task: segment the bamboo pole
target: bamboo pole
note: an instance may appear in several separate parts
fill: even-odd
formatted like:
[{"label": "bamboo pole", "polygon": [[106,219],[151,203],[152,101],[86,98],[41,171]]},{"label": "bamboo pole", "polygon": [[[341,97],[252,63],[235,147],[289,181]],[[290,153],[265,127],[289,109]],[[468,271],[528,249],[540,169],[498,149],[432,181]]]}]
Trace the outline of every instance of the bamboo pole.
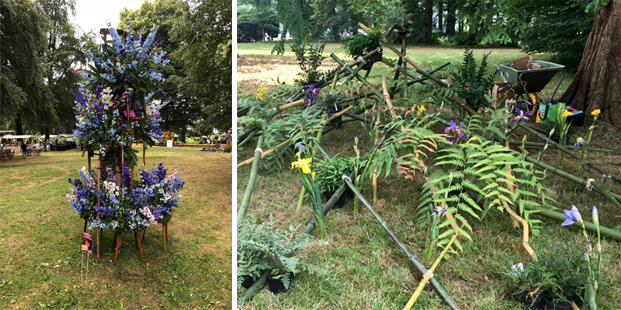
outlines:
[{"label": "bamboo pole", "polygon": [[[343,180],[360,200],[374,216],[380,224],[387,232],[405,254],[410,261],[423,276],[428,271],[425,268],[407,248],[396,236],[387,223],[380,215],[375,212],[370,204],[351,182],[348,178],[343,178]],[[449,307],[453,309],[459,309],[459,307],[452,298],[439,284],[435,278],[431,278],[430,281],[435,290]]]},{"label": "bamboo pole", "polygon": [[[377,202],[377,181],[378,167],[376,166],[374,170],[372,179],[373,191],[373,202],[376,206]],[[379,139],[379,130],[376,129],[374,142],[376,145]],[[377,115],[377,119],[376,121],[379,125],[380,121],[380,113],[378,110]]]},{"label": "bamboo pole", "polygon": [[[564,178],[586,187],[588,183],[588,180],[584,180],[573,175],[567,173],[557,168],[541,162],[537,163],[537,159],[527,156],[526,155],[525,159],[530,162],[534,163],[541,168],[548,170]],[[618,202],[621,201],[621,196],[610,192],[604,189],[598,184],[594,181],[591,181],[590,184],[594,190],[608,198],[615,206],[621,210],[621,204]]]},{"label": "bamboo pole", "polygon": [[[417,289],[412,296],[404,308],[404,310],[410,310],[420,295],[427,282],[433,277],[433,273],[448,250],[452,245],[456,239],[460,232],[456,231],[454,235],[447,245],[437,258],[435,262],[424,276],[419,285]],[[462,223],[462,229],[464,226]]]},{"label": "bamboo pole", "polygon": [[[394,112],[394,107],[392,104],[388,90],[387,83],[387,79],[385,75],[382,76],[383,96],[385,101],[388,107],[393,118],[394,119],[398,118],[397,117],[395,110]],[[404,133],[406,132],[404,125],[401,125],[401,132]]]},{"label": "bamboo pole", "polygon": [[[407,63],[402,63],[401,70],[402,68],[404,84],[403,87],[403,98],[408,98],[408,83],[407,76],[408,78],[407,71]],[[406,34],[402,41],[402,53],[405,57],[407,50],[407,41],[410,34],[411,27],[412,21],[408,20],[408,23],[406,29]]]},{"label": "bamboo pole", "polygon": [[[281,147],[288,144],[292,139],[290,138],[279,144],[273,148],[268,150],[263,153],[263,157],[266,155],[271,153],[275,151]],[[256,157],[256,154],[255,156],[248,159],[244,161],[237,165],[238,168],[253,163]]]},{"label": "bamboo pole", "polygon": [[[581,159],[581,155],[576,154],[572,152],[558,143],[550,139],[537,131],[531,127],[523,123],[519,123],[519,126],[531,132],[540,138],[549,143],[561,151],[577,159]],[[603,168],[599,166],[586,161],[585,164],[598,171],[605,174],[611,174],[606,172]],[[611,177],[621,184],[621,178],[617,176],[613,176]]]},{"label": "bamboo pole", "polygon": [[[98,177],[97,184],[98,192],[101,193],[101,189],[102,167],[102,162],[103,160],[101,152],[99,153],[98,162],[98,170],[97,168]],[[100,250],[100,242],[101,228],[98,226],[96,230],[97,241],[97,257],[99,260]],[[99,195],[97,197],[97,202],[98,210],[101,208],[101,203]],[[99,210],[97,213],[97,218],[98,222],[100,221],[100,217]]]},{"label": "bamboo pole", "polygon": [[[528,142],[521,143],[523,142],[514,141],[510,141],[509,144],[514,145],[520,145],[524,144],[525,146],[538,147],[543,147],[547,144],[544,143]],[[615,152],[613,150],[597,148],[588,147],[586,148],[588,151],[595,152],[607,153],[611,153]]]},{"label": "bamboo pole", "polygon": [[242,223],[244,218],[247,211],[250,200],[254,187],[258,170],[259,163],[262,153],[260,150],[264,140],[264,135],[260,135],[255,152],[255,159],[251,171],[248,184],[241,203],[239,210],[238,209],[237,223]]},{"label": "bamboo pole", "polygon": [[[538,211],[536,214],[558,221],[562,222],[566,220],[564,213],[554,211],[540,207],[525,205],[524,208],[528,210],[534,210]],[[610,238],[614,240],[621,241],[621,231],[604,227],[600,225],[599,227],[601,235]],[[597,233],[597,226],[590,222],[584,221],[584,223],[586,230],[593,233]],[[579,223],[575,223],[571,225],[581,229],[582,228]]]},{"label": "bamboo pole", "polygon": [[[445,83],[433,77],[419,66],[416,63],[406,56],[402,54],[384,40],[383,45],[392,51],[396,54],[403,60],[411,65],[417,69],[416,71],[429,79],[434,84],[439,87],[449,87]],[[456,95],[451,95],[452,99],[464,107],[467,111],[474,115],[479,114],[466,104],[464,100],[455,96]],[[364,24],[360,23],[358,25],[365,30],[369,29]]]},{"label": "bamboo pole", "polygon": [[[340,116],[354,107],[350,106],[346,108],[335,114],[326,120],[326,123]],[[269,150],[264,152],[264,155],[274,152],[275,149],[277,149],[292,140],[288,139],[275,147]],[[254,162],[255,158],[250,158],[242,162],[237,165],[238,168],[247,165]],[[320,129],[322,125],[318,125],[313,127],[313,129]]]}]

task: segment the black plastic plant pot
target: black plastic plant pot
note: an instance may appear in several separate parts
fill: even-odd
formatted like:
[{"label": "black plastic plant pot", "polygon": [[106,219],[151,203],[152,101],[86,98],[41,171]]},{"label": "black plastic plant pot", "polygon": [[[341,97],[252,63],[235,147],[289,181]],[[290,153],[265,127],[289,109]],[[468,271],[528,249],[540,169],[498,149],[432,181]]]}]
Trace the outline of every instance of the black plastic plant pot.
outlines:
[{"label": "black plastic plant pot", "polygon": [[[275,294],[283,293],[288,291],[288,288],[285,288],[285,286],[281,278],[274,278],[270,270],[270,272],[268,275],[268,283],[270,291]],[[293,274],[291,273],[289,277],[290,281],[290,285],[293,280]]]},{"label": "black plastic plant pot", "polygon": [[572,303],[566,302],[560,302],[554,303],[551,298],[547,297],[543,300],[545,300],[545,304],[548,310],[571,310],[572,308]]},{"label": "black plastic plant pot", "polygon": [[247,289],[251,287],[254,283],[254,279],[250,276],[246,275],[242,277],[244,278],[243,279],[242,286]]},{"label": "black plastic plant pot", "polygon": [[[339,197],[339,198],[336,202],[332,207],[332,209],[336,209],[341,208],[343,207],[346,201],[347,197],[348,196],[344,194]],[[332,197],[332,195],[335,193],[333,192],[324,191],[323,194],[327,201],[328,200]]]},{"label": "black plastic plant pot", "polygon": [[524,309],[544,309],[544,304],[543,297],[540,295],[535,299],[534,300],[528,296],[523,296],[518,294],[514,294],[513,297],[515,301],[519,303],[524,305]]},{"label": "black plastic plant pot", "polygon": [[[342,115],[339,116],[330,121],[330,123],[335,124],[340,124],[342,120]],[[332,117],[335,114],[337,113],[332,113],[328,115],[330,116],[328,117]]]},{"label": "black plastic plant pot", "polygon": [[[369,62],[372,63],[381,62],[383,57],[383,52],[381,49],[380,51],[376,53],[370,57]],[[373,51],[372,49],[371,51]]]},{"label": "black plastic plant pot", "polygon": [[[355,194],[354,193],[351,189],[351,188],[348,187],[345,192],[345,194],[349,199],[353,199],[355,198]],[[362,193],[362,190],[359,191]]]}]

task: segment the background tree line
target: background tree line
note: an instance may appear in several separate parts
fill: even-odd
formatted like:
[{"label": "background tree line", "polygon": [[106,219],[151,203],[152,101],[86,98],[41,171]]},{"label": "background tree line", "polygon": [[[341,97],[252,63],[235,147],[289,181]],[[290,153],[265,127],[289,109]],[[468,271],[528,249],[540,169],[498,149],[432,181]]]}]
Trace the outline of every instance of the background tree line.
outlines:
[{"label": "background tree line", "polygon": [[[95,42],[100,35],[91,32],[81,35],[77,34],[75,27],[68,19],[75,14],[75,0],[13,0],[0,2],[0,129],[14,129],[18,135],[25,132],[50,134],[70,131],[75,123],[72,91],[82,79],[79,70],[87,65],[82,48]],[[159,88],[171,96],[171,102],[162,110],[162,117],[166,120],[162,128],[180,133],[180,137],[183,142],[189,130],[194,135],[210,134],[214,128],[225,131],[232,127],[232,61],[232,2],[223,0],[156,0],[151,3],[145,2],[138,10],[123,10],[120,14],[120,22],[117,28],[126,29],[131,22],[134,30],[146,36],[154,24],[159,27],[157,37],[162,41],[161,48],[171,56],[171,63],[163,69],[166,80]]]}]

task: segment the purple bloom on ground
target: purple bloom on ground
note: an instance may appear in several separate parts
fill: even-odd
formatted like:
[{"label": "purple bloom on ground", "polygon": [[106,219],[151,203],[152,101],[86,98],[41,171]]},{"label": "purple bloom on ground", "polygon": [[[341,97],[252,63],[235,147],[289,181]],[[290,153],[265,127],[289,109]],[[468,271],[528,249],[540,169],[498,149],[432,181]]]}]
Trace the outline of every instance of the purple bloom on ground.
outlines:
[{"label": "purple bloom on ground", "polygon": [[533,111],[523,111],[516,107],[515,108],[515,112],[519,114],[519,115],[513,117],[512,120],[512,121],[514,124],[518,122],[519,121],[526,122],[526,123],[530,122],[530,117],[527,117],[533,113]]},{"label": "purple bloom on ground", "polygon": [[581,220],[581,216],[578,210],[574,205],[571,210],[564,210],[564,212],[566,219],[561,225],[562,226],[567,226],[572,225],[576,222],[580,222]]}]

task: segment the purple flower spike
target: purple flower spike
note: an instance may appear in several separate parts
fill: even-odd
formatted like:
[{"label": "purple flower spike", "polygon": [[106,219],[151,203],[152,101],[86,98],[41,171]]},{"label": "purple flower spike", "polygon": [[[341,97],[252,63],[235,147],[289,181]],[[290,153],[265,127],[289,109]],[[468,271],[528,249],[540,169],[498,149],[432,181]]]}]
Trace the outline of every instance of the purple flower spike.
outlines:
[{"label": "purple flower spike", "polygon": [[561,225],[562,226],[567,226],[572,225],[576,222],[580,223],[581,219],[581,216],[578,210],[575,206],[572,206],[572,208],[569,212],[569,210],[564,210],[564,212],[566,219]]}]

